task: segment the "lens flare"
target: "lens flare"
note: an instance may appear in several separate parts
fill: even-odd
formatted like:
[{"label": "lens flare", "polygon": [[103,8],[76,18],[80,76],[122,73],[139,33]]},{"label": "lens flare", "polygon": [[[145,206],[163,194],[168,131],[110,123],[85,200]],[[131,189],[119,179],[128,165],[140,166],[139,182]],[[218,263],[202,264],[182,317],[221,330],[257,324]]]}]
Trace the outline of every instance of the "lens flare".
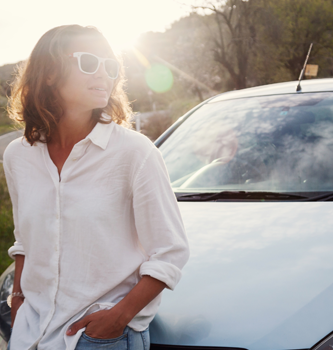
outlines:
[{"label": "lens flare", "polygon": [[152,64],[151,67],[147,68],[145,74],[145,79],[147,84],[152,91],[159,93],[167,92],[168,91],[172,88],[174,80],[173,75],[170,69],[166,66],[162,64]]},{"label": "lens flare", "polygon": [[139,50],[134,47],[133,46],[132,50],[137,59],[140,63],[142,65],[147,68],[151,68],[149,67],[151,66],[149,61],[148,60]]}]

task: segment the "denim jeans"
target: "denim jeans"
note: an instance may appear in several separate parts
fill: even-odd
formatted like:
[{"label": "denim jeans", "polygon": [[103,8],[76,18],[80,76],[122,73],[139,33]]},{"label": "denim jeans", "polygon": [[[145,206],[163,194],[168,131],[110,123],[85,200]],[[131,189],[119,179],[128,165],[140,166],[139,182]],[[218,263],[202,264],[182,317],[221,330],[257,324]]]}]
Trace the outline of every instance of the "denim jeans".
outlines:
[{"label": "denim jeans", "polygon": [[[100,339],[92,338],[83,333],[78,342],[76,346],[75,350],[131,350],[149,350],[150,346],[149,328],[141,332],[137,332],[127,326],[124,331],[123,335],[119,337],[112,339]],[[9,340],[7,350],[10,350],[10,342]]]},{"label": "denim jeans", "polygon": [[75,350],[96,350],[100,349],[107,350],[149,350],[150,346],[149,328],[141,332],[137,332],[127,326],[124,331],[123,335],[119,337],[112,339],[100,339],[92,338],[83,333],[78,342]]}]

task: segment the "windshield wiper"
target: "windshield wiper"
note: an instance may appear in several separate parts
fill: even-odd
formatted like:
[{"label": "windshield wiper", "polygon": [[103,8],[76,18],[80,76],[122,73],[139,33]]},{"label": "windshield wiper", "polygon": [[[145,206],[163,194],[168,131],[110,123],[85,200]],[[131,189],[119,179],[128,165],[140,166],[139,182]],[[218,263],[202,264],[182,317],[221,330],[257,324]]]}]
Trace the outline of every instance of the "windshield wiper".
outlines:
[{"label": "windshield wiper", "polygon": [[332,201],[333,199],[333,192],[328,192],[324,194],[319,196],[311,197],[305,200],[306,201]]},{"label": "windshield wiper", "polygon": [[281,200],[279,201],[288,200],[308,200],[308,197],[304,196],[287,193],[269,192],[247,191],[224,191],[216,193],[198,193],[182,195],[178,193],[177,198],[178,201],[213,201],[221,199],[240,200],[259,200],[268,201]]}]

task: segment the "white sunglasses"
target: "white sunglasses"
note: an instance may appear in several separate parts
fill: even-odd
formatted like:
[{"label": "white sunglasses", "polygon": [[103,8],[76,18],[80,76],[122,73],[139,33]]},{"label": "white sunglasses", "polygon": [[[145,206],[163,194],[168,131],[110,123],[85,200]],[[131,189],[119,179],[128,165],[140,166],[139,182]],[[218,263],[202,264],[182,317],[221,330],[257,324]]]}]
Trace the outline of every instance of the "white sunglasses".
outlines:
[{"label": "white sunglasses", "polygon": [[105,71],[110,79],[117,79],[119,72],[119,65],[117,61],[113,59],[107,58],[102,58],[90,53],[84,52],[76,52],[68,55],[72,58],[76,57],[78,61],[78,64],[80,71],[86,74],[92,74],[96,73],[99,68],[101,62],[103,63]]}]

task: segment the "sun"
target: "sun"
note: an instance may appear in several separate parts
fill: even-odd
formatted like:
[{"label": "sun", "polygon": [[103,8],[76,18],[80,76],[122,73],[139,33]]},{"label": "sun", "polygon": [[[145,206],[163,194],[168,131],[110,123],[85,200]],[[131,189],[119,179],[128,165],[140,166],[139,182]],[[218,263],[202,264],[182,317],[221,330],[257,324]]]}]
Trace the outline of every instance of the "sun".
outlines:
[{"label": "sun", "polygon": [[114,51],[119,53],[123,51],[127,51],[131,50],[137,45],[138,41],[139,35],[133,35],[132,31],[124,31],[117,34],[116,33],[115,35],[113,31],[105,31],[104,29],[103,33],[106,38]]}]

